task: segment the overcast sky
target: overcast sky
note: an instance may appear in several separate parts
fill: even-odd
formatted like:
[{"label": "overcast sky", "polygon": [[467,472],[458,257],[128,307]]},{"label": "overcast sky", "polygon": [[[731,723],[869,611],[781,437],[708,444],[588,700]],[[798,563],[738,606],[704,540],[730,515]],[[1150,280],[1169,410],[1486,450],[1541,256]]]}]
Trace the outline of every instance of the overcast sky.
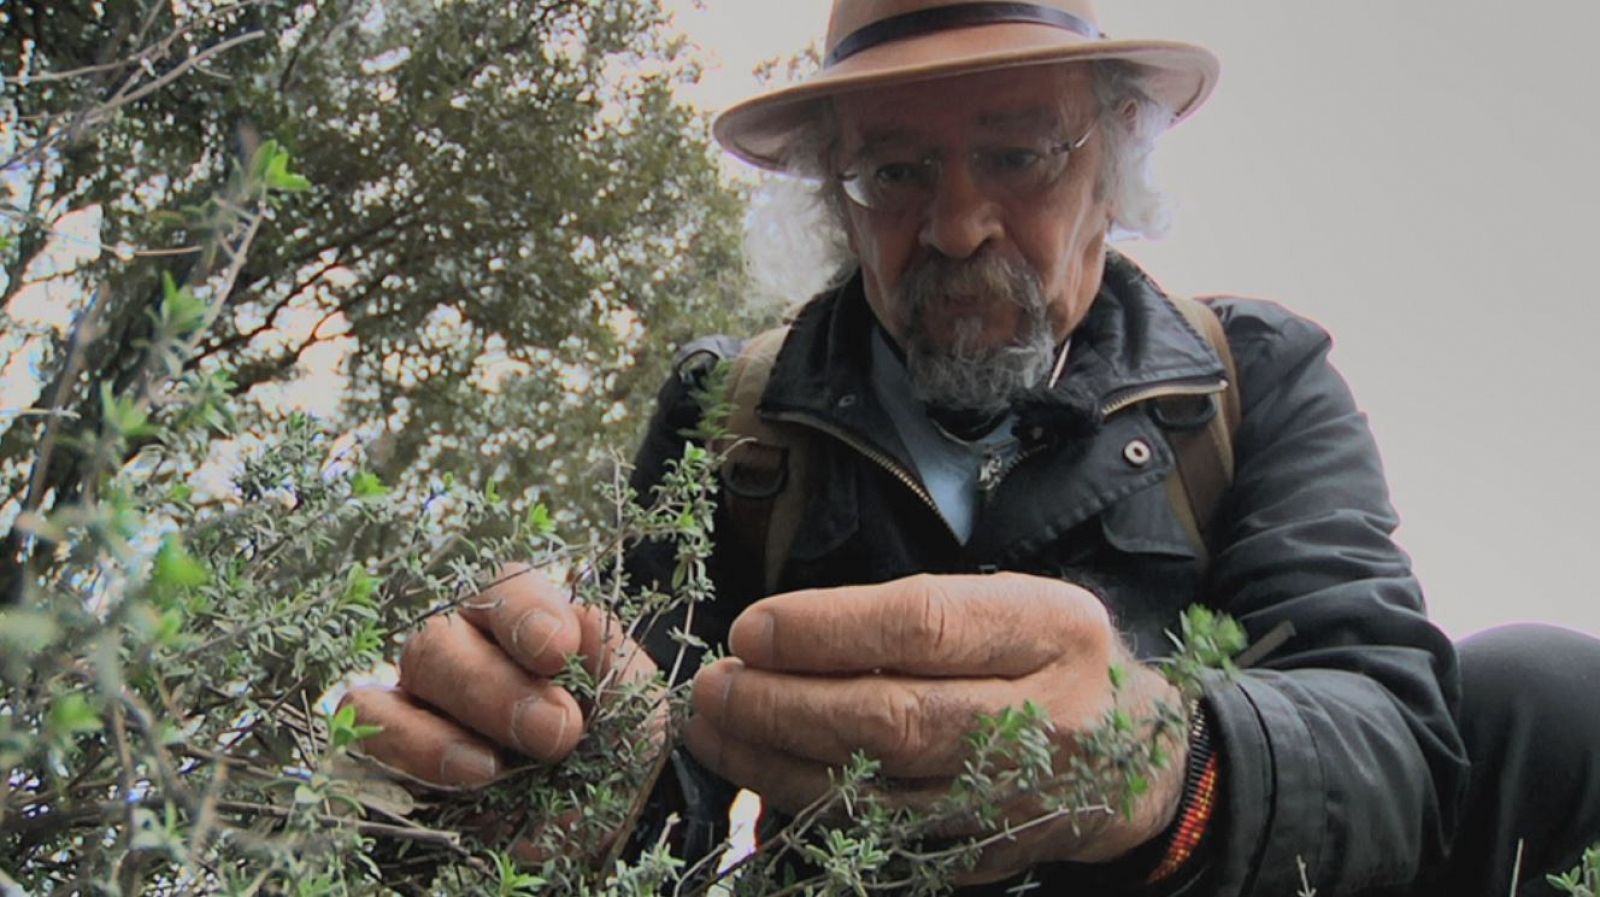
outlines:
[{"label": "overcast sky", "polygon": [[[1180,38],[1209,46],[1224,62],[1220,87],[1206,108],[1166,137],[1158,159],[1163,183],[1178,202],[1178,222],[1166,240],[1124,247],[1170,289],[1194,293],[1229,292],[1275,299],[1324,324],[1337,339],[1334,357],[1372,419],[1404,522],[1400,541],[1412,552],[1436,619],[1457,637],[1503,622],[1544,619],[1600,635],[1600,594],[1583,571],[1600,553],[1600,428],[1594,266],[1600,193],[1600,67],[1591,41],[1600,31],[1600,2],[1539,0],[1510,5],[1479,0],[1352,0],[1334,5],[1277,0],[1101,2],[1102,25],[1112,36]],[[720,60],[694,98],[714,109],[751,92],[748,70],[763,57],[793,53],[823,33],[827,0],[707,0],[698,12],[683,0],[681,28]]]}]

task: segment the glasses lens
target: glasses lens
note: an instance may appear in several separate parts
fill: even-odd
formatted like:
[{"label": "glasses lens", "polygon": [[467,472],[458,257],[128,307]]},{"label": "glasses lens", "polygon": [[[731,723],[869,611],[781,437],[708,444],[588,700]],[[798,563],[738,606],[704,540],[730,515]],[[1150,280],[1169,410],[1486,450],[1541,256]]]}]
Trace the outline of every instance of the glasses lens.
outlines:
[{"label": "glasses lens", "polygon": [[[904,214],[927,207],[937,192],[941,166],[938,156],[896,150],[864,153],[838,177],[849,199],[864,207],[889,214]],[[1064,173],[1071,150],[1082,141],[1072,144],[1045,137],[1024,139],[975,148],[965,155],[968,172],[981,191],[993,199],[1024,200],[1052,186]]]},{"label": "glasses lens", "polygon": [[862,206],[887,213],[899,213],[917,207],[931,198],[937,176],[936,163],[929,159],[906,155],[895,156],[875,154],[862,157],[839,177],[848,196]]},{"label": "glasses lens", "polygon": [[974,177],[990,195],[1018,197],[1025,197],[1047,188],[1061,176],[1067,164],[1067,147],[1057,143],[1042,140],[1033,143],[977,149],[971,155],[971,170]]}]

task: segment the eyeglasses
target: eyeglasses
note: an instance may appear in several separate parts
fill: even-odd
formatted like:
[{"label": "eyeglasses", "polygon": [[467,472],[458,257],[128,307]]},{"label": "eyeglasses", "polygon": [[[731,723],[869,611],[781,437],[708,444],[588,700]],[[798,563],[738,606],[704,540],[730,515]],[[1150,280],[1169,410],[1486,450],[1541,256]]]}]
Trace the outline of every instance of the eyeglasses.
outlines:
[{"label": "eyeglasses", "polygon": [[[931,152],[919,156],[904,148],[887,148],[862,153],[836,177],[848,198],[862,207],[893,216],[921,211],[934,201],[944,160],[940,151]],[[1065,172],[1071,153],[1083,146],[1095,130],[1096,121],[1076,141],[1060,142],[1046,138],[1016,141],[973,149],[966,154],[968,172],[980,191],[990,198],[1008,201],[1029,198],[1052,186]]]}]

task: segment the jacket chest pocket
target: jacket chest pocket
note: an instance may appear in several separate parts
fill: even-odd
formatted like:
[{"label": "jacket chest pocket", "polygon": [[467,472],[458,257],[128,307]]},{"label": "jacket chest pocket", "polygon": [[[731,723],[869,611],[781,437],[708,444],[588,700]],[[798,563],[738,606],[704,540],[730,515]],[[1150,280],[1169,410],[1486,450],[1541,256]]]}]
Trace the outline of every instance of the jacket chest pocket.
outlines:
[{"label": "jacket chest pocket", "polygon": [[1202,597],[1206,566],[1190,535],[1176,515],[1164,481],[1131,494],[1107,507],[1098,520],[1101,543],[1089,574],[1134,653],[1141,658],[1166,655],[1173,649],[1167,633],[1176,631],[1181,610]]}]

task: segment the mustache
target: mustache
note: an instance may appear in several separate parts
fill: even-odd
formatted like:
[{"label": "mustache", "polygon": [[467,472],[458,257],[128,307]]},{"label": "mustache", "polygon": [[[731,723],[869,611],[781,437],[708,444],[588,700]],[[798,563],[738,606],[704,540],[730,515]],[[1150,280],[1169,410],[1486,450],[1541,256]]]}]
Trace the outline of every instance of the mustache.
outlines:
[{"label": "mustache", "polygon": [[[1054,355],[1055,346],[1048,318],[1048,305],[1040,277],[1027,264],[990,254],[960,260],[934,255],[906,272],[899,287],[907,369],[918,397],[934,407],[995,413],[1032,393],[1047,377]],[[930,319],[942,305],[961,300],[980,308],[1006,302],[1019,308],[1016,331],[1006,343],[985,344],[983,314],[959,315],[952,334],[937,338],[930,330]]]},{"label": "mustache", "polygon": [[1043,286],[1037,274],[1024,263],[995,254],[984,254],[965,259],[956,259],[944,256],[931,256],[908,270],[901,280],[902,304],[910,320],[906,322],[914,330],[930,309],[948,301],[964,299],[986,301],[1004,300],[1025,309],[1043,308]]}]

